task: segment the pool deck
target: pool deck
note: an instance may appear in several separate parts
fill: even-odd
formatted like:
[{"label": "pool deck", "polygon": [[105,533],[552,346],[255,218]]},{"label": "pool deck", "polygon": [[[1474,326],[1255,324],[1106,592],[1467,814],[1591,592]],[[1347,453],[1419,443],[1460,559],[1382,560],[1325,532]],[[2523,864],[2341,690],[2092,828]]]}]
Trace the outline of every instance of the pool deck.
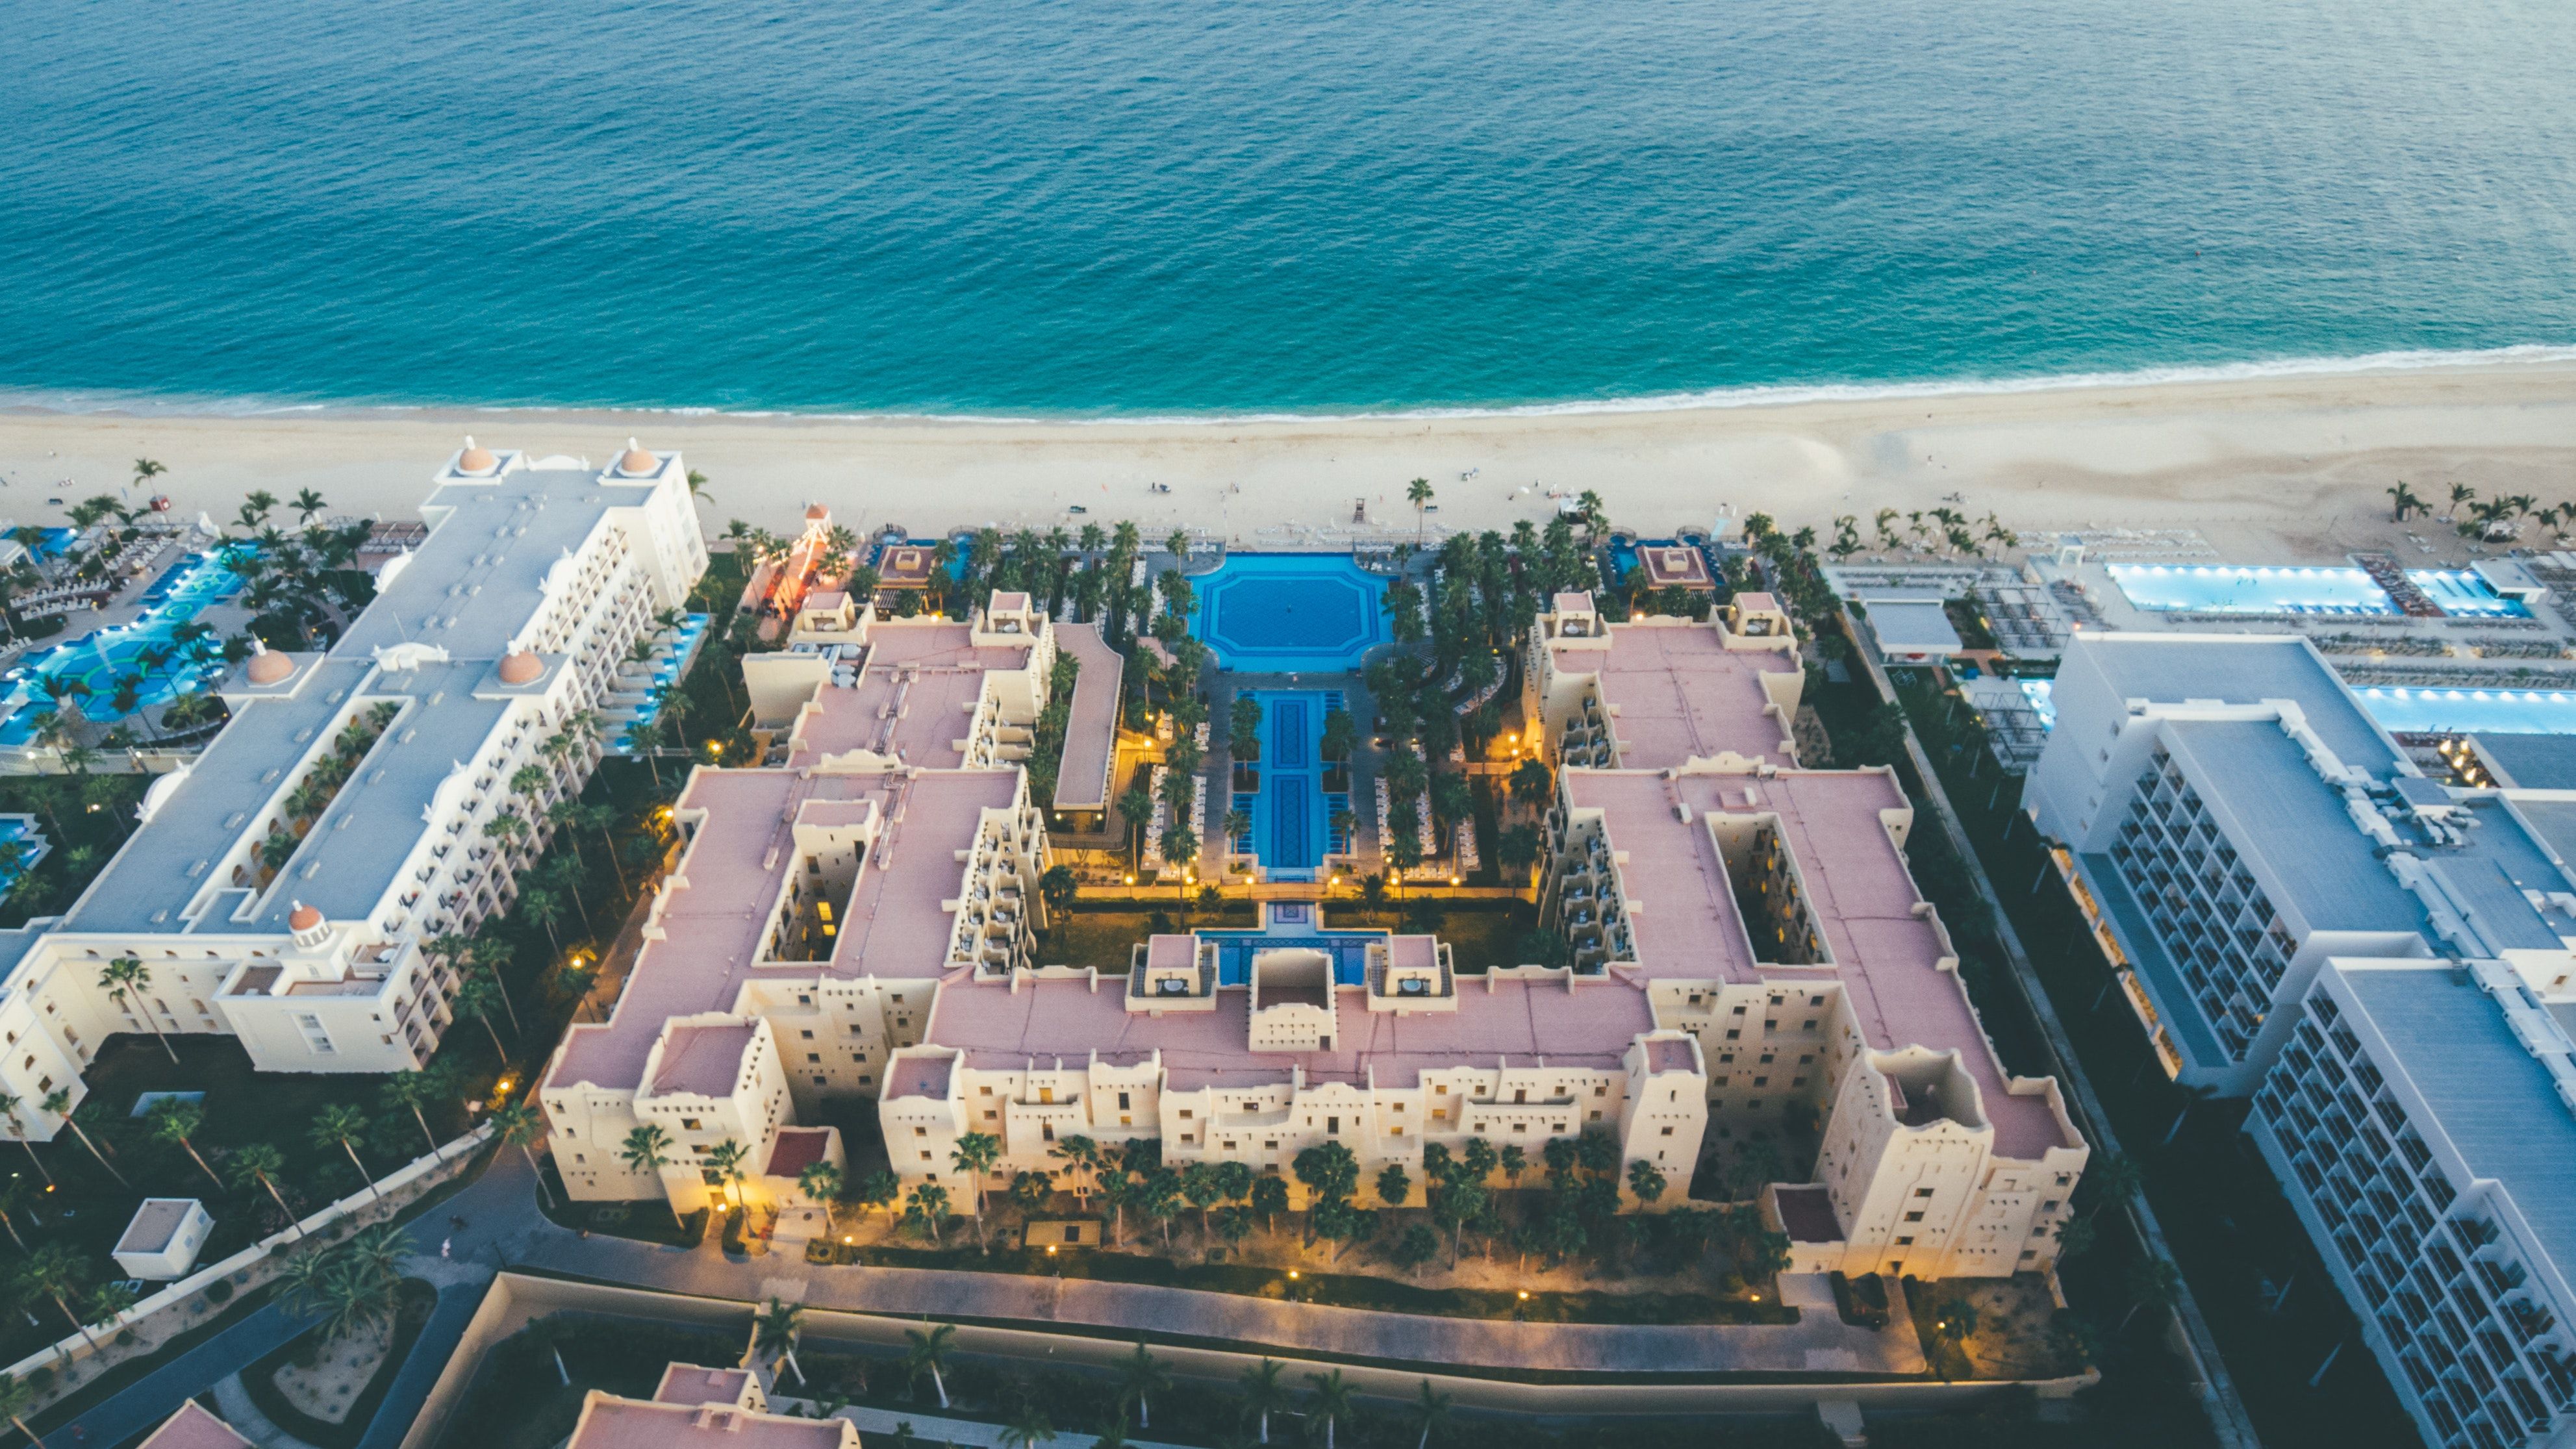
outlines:
[{"label": "pool deck", "polygon": [[1216,569],[1195,578],[1199,599],[1191,630],[1214,650],[1219,667],[1228,671],[1272,673],[1332,673],[1356,670],[1369,653],[1394,637],[1381,603],[1389,580],[1361,569],[1348,555],[1234,553]]}]

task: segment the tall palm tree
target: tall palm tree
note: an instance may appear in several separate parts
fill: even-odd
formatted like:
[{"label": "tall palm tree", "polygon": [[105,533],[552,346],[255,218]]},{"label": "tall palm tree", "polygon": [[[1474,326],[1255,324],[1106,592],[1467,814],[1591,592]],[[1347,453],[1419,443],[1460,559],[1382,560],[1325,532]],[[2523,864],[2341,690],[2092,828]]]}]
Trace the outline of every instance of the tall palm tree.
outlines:
[{"label": "tall palm tree", "polygon": [[424,1134],[429,1149],[434,1152],[438,1146],[436,1136],[425,1121],[425,1105],[444,1101],[455,1092],[453,1073],[443,1063],[424,1070],[416,1069],[396,1073],[386,1081],[381,1096],[387,1109],[409,1111]]},{"label": "tall palm tree", "polygon": [[807,1165],[798,1175],[798,1187],[808,1198],[820,1203],[826,1211],[827,1237],[836,1232],[836,1206],[845,1186],[845,1173],[839,1165],[824,1160]]},{"label": "tall palm tree", "polygon": [[1279,1362],[1265,1357],[1256,1365],[1245,1369],[1240,1378],[1246,1413],[1256,1416],[1259,1428],[1259,1443],[1269,1444],[1269,1424],[1272,1413],[1284,1411],[1289,1407],[1289,1391],[1279,1382],[1285,1366]]},{"label": "tall palm tree", "polygon": [[50,1188],[54,1182],[36,1150],[22,1119],[23,1099],[13,1093],[0,1092],[0,1118],[9,1124],[11,1135],[17,1139]]},{"label": "tall palm tree", "polygon": [[97,1346],[82,1315],[73,1309],[71,1299],[88,1283],[92,1273],[90,1262],[61,1242],[47,1242],[25,1257],[16,1274],[16,1287],[23,1296],[48,1298],[93,1348]]},{"label": "tall palm tree", "polygon": [[142,1001],[142,993],[149,988],[153,977],[150,968],[138,957],[128,955],[114,958],[101,969],[99,983],[122,1009],[141,1017],[163,1047],[170,1060],[176,1062],[175,1052],[155,1020],[148,1002]]},{"label": "tall palm tree", "polygon": [[2423,502],[2404,481],[2400,481],[2384,491],[2391,497],[2393,508],[2393,522],[2404,523],[2413,513],[2423,510]]},{"label": "tall palm tree", "polygon": [[192,1136],[202,1125],[205,1111],[201,1105],[174,1098],[164,1098],[154,1104],[147,1118],[158,1140],[180,1146],[220,1189],[224,1183],[193,1145]]},{"label": "tall palm tree", "polygon": [[549,1207],[558,1206],[545,1182],[542,1169],[532,1151],[532,1144],[543,1132],[544,1124],[541,1115],[525,1101],[495,1107],[488,1117],[502,1141],[518,1148],[537,1179],[541,1194]]},{"label": "tall palm tree", "polygon": [[1003,1426],[999,1439],[1002,1449],[1035,1449],[1039,1442],[1056,1438],[1055,1431],[1043,1407],[1035,1402],[1024,1404]]},{"label": "tall palm tree", "polygon": [[768,1299],[765,1311],[755,1313],[754,1352],[771,1356],[774,1361],[784,1362],[796,1375],[801,1387],[806,1381],[794,1353],[801,1333],[802,1305],[787,1304],[774,1294]]},{"label": "tall palm tree", "polygon": [[358,1108],[345,1103],[327,1105],[317,1114],[308,1131],[309,1139],[316,1148],[325,1149],[337,1147],[344,1151],[367,1185],[372,1200],[381,1197],[371,1174],[356,1152],[355,1143],[367,1128],[367,1118]]},{"label": "tall palm tree", "polygon": [[46,1097],[41,1105],[46,1112],[62,1119],[94,1157],[120,1184],[131,1188],[130,1184],[101,1151],[98,1145],[74,1117],[69,1087],[57,1089]]},{"label": "tall palm tree", "polygon": [[980,1247],[983,1242],[982,1208],[984,1204],[987,1176],[1001,1155],[1001,1141],[992,1134],[971,1131],[960,1136],[951,1152],[953,1169],[969,1178],[973,1193],[972,1202]]},{"label": "tall palm tree", "polygon": [[957,1330],[954,1324],[940,1324],[934,1326],[926,1325],[927,1331],[906,1330],[907,1349],[904,1360],[908,1384],[913,1383],[925,1372],[932,1378],[941,1408],[946,1409],[951,1406],[944,1387],[942,1368],[953,1351],[953,1341]]},{"label": "tall palm tree", "polygon": [[1337,1424],[1352,1417],[1355,1409],[1352,1389],[1338,1368],[1327,1374],[1309,1373],[1306,1377],[1314,1387],[1315,1399],[1308,1411],[1309,1421],[1320,1421],[1325,1428],[1325,1449],[1334,1449]]},{"label": "tall palm tree", "polygon": [[749,1157],[749,1148],[730,1138],[706,1150],[704,1158],[707,1167],[717,1173],[724,1184],[733,1187],[738,1198],[741,1188],[747,1181],[746,1163]]},{"label": "tall palm tree", "polygon": [[1422,544],[1427,522],[1427,506],[1435,496],[1435,491],[1426,478],[1417,477],[1408,484],[1406,496],[1417,512],[1417,549]]},{"label": "tall palm tree", "polygon": [[23,1177],[12,1173],[5,1181],[0,1181],[0,1228],[4,1228],[22,1255],[28,1251],[28,1245],[16,1226],[15,1215],[25,1209],[27,1198],[31,1190]]},{"label": "tall palm tree", "polygon": [[0,1416],[22,1433],[35,1449],[47,1449],[45,1443],[26,1422],[26,1416],[37,1407],[38,1392],[30,1385],[16,1376],[0,1375]]},{"label": "tall palm tree", "polygon": [[300,1239],[302,1232],[296,1215],[283,1197],[275,1178],[285,1167],[283,1154],[275,1146],[265,1143],[253,1143],[235,1150],[227,1163],[236,1186],[246,1187],[255,1186],[269,1192],[282,1214],[289,1229]]},{"label": "tall palm tree", "polygon": [[1446,1429],[1450,1421],[1451,1396],[1434,1392],[1427,1378],[1421,1381],[1419,1397],[1409,1406],[1408,1415],[1418,1429],[1417,1449],[1427,1449],[1433,1432]]},{"label": "tall palm tree", "polygon": [[1122,1406],[1131,1401],[1137,1406],[1139,1428],[1150,1428],[1150,1396],[1168,1390],[1172,1384],[1171,1376],[1164,1365],[1150,1354],[1145,1343],[1140,1338],[1132,1355],[1117,1362],[1116,1369],[1120,1384],[1119,1401]]}]

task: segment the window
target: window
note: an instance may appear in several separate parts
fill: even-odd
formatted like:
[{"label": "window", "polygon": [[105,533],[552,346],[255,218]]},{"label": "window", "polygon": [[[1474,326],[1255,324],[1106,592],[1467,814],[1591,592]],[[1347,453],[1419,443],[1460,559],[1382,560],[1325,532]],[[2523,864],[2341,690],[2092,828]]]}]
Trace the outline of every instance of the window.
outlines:
[{"label": "window", "polygon": [[[1130,1094],[1124,1090],[1117,1093],[1117,1105],[1119,1109],[1126,1110],[1130,1108]],[[1052,1100],[1050,1095],[1048,1100]]]},{"label": "window", "polygon": [[701,1130],[701,1120],[693,1118],[684,1118],[681,1124],[684,1131],[694,1131]]},{"label": "window", "polygon": [[1667,1137],[1674,1136],[1674,1127],[1667,1125],[1660,1128],[1660,1135]]},{"label": "window", "polygon": [[1726,1033],[1726,1040],[1736,1040],[1741,1036],[1740,1030],[1731,1028]]},{"label": "window", "polygon": [[1914,1191],[1913,1196],[1917,1198],[1931,1198],[1934,1194],[1934,1189],[1928,1188],[1919,1188]]},{"label": "window", "polygon": [[800,1030],[800,1035],[802,1039],[809,1040],[813,1039],[814,1034],[812,1030],[808,1029]]},{"label": "window", "polygon": [[1904,1216],[1904,1221],[1911,1223],[1920,1222],[1924,1217],[1924,1211],[1917,1210],[1908,1212]]},{"label": "window", "polygon": [[926,1162],[932,1160],[932,1155],[927,1149],[920,1152],[920,1159]]},{"label": "window", "polygon": [[1184,1120],[1192,1120],[1194,1116],[1193,1109],[1183,1108],[1178,1113],[1179,1117]]},{"label": "window", "polygon": [[1526,1122],[1514,1122],[1512,1125],[1512,1131],[1517,1134],[1521,1134],[1526,1133],[1528,1125]]},{"label": "window", "polygon": [[1602,1112],[1598,1110],[1593,1110],[1588,1115],[1588,1120],[1595,1122],[1602,1120]]},{"label": "window", "polygon": [[984,1120],[991,1121],[998,1120],[998,1110],[988,1109],[983,1114]]},{"label": "window", "polygon": [[821,1060],[820,1053],[808,1053],[807,1057],[810,1064],[819,1064]]},{"label": "window", "polygon": [[916,1137],[926,1137],[927,1133],[926,1127],[916,1125],[915,1130]]},{"label": "window", "polygon": [[1328,1116],[1326,1120],[1326,1130],[1328,1134],[1338,1134],[1340,1127],[1340,1118],[1336,1116]]},{"label": "window", "polygon": [[[1900,1247],[1911,1246],[1915,1240],[1912,1236],[1900,1236],[1895,1239],[1895,1244]],[[1896,1271],[1892,1265],[1890,1272]]]}]

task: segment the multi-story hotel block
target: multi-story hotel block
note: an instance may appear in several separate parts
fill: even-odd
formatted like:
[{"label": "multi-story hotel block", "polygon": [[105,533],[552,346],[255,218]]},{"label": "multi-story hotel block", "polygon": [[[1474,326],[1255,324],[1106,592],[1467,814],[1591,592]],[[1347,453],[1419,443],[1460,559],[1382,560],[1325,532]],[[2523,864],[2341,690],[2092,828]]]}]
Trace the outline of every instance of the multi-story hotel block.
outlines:
[{"label": "multi-story hotel block", "polygon": [[2304,638],[2278,636],[2082,634],[2069,646],[2054,691],[2059,722],[2032,778],[2033,813],[2168,1071],[2182,1082],[2249,1094],[2278,1055],[2319,965],[2332,956],[2406,957],[2438,954],[2508,960],[2542,993],[2564,996],[2576,964],[2576,886],[2560,866],[2576,829],[2548,792],[2453,792],[2426,778],[2364,711]]},{"label": "multi-story hotel block", "polygon": [[2450,1449],[2566,1444],[2576,1432],[2576,1297],[2566,1273],[2576,1258],[2576,1114],[2576,1049],[2568,1037],[2569,1004],[2544,1000],[2516,969],[2491,961],[2337,959],[2312,977],[2276,1063],[2257,1095],[2249,1128],[2360,1318],[2364,1337],[2430,1444]]},{"label": "multi-story hotel block", "polygon": [[[381,566],[376,597],[327,652],[253,654],[220,686],[233,717],[195,763],[152,782],[133,835],[67,913],[0,934],[0,1088],[19,1097],[30,1137],[50,1140],[63,1119],[36,1106],[59,1087],[77,1085],[97,1045],[113,1032],[235,1035],[261,1071],[385,1072],[424,1065],[448,1027],[455,974],[422,945],[442,933],[467,931],[514,898],[516,871],[546,843],[545,807],[582,788],[598,751],[543,748],[577,713],[611,714],[634,689],[627,654],[663,610],[681,606],[708,561],[678,455],[630,447],[607,466],[467,447],[436,474],[419,547]],[[140,959],[152,979],[119,1000],[100,974],[116,958]],[[511,777],[534,764],[548,780],[532,799],[517,794]],[[495,835],[484,828],[501,814],[521,814],[527,828]]]},{"label": "multi-story hotel block", "polygon": [[[998,1173],[1062,1169],[1059,1141],[1157,1138],[1167,1162],[1227,1160],[1282,1174],[1309,1145],[1343,1143],[1371,1177],[1388,1162],[1419,1172],[1425,1143],[1543,1144],[1590,1130],[1687,1183],[1707,1135],[1787,1138],[1799,1113],[1823,1146],[1813,1179],[1768,1194],[1803,1268],[1987,1276],[2047,1267],[2085,1151],[2053,1082],[2005,1074],[1957,977],[1955,952],[1903,863],[1912,810],[1886,771],[1802,771],[1788,742],[1802,679],[1785,617],[1748,599],[1723,623],[1602,625],[1585,595],[1566,596],[1534,634],[1530,717],[1570,764],[1551,812],[1545,914],[1573,943],[1572,960],[1461,975],[1435,937],[1332,928],[1315,902],[1268,902],[1257,928],[1153,936],[1119,969],[1047,963],[1033,951],[1047,834],[1016,761],[1048,696],[1052,653],[1087,646],[1008,594],[968,623],[883,619],[837,600],[795,625],[787,656],[752,661],[756,714],[777,727],[770,766],[696,772],[675,811],[690,844],[655,907],[644,952],[610,1022],[573,1028],[540,1087],[559,1168],[575,1197],[615,1200],[660,1190],[686,1211],[731,1188],[791,1202],[779,1139],[833,1097],[872,1098],[893,1167],[965,1191],[950,1154],[968,1132],[999,1139]],[[1073,707],[1065,754],[1108,749],[1115,698]],[[660,1127],[665,1161],[638,1171],[624,1144],[643,1125]],[[706,1156],[726,1141],[743,1148],[753,1181],[733,1183]]]}]

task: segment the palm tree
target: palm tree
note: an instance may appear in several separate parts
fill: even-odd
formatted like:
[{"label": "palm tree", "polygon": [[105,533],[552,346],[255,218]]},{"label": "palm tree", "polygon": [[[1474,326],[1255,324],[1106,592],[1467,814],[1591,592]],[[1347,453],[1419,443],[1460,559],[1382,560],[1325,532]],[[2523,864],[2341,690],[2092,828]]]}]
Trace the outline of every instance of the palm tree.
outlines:
[{"label": "palm tree", "polygon": [[1315,1400],[1308,1412],[1310,1420],[1321,1420],[1325,1431],[1325,1449],[1334,1449],[1336,1428],[1339,1422],[1352,1417],[1354,1410],[1352,1390],[1340,1369],[1334,1369],[1328,1374],[1309,1373],[1306,1377],[1315,1389]]},{"label": "palm tree", "polygon": [[479,972],[472,972],[464,977],[451,1000],[451,1008],[456,1016],[477,1019],[484,1025],[504,1068],[508,1066],[508,1053],[499,1037],[492,1019],[492,1008],[500,1002],[501,990],[494,978]]},{"label": "palm tree", "polygon": [[1447,1427],[1450,1421],[1451,1396],[1435,1392],[1428,1380],[1424,1378],[1421,1382],[1419,1397],[1409,1408],[1409,1415],[1418,1430],[1417,1449],[1427,1449],[1432,1434]]},{"label": "palm tree", "polygon": [[2089,1164],[2084,1176],[2085,1184],[2091,1188],[2094,1201],[2084,1216],[2088,1221],[2104,1209],[2117,1204],[2125,1205],[2143,1184],[2143,1172],[2134,1160],[2122,1154],[2110,1154]]},{"label": "palm tree", "polygon": [[729,1138],[704,1152],[704,1160],[707,1166],[718,1174],[721,1183],[733,1188],[737,1199],[741,1198],[741,1188],[748,1181],[745,1166],[749,1158],[749,1148]]},{"label": "palm tree", "polygon": [[2454,514],[2476,497],[2476,489],[2470,485],[2454,482],[2448,485],[2448,493],[2450,505]]},{"label": "palm tree", "polygon": [[203,1122],[204,1110],[201,1105],[167,1096],[156,1103],[147,1116],[155,1136],[161,1141],[181,1146],[220,1190],[224,1183],[195,1148],[191,1139]]},{"label": "palm tree", "polygon": [[129,955],[115,958],[102,968],[99,980],[110,996],[128,1013],[139,1015],[163,1046],[171,1062],[176,1063],[175,1051],[162,1033],[147,1004],[139,1004],[142,994],[151,984],[152,974],[148,966],[139,958]]},{"label": "palm tree", "polygon": [[387,1110],[408,1110],[415,1118],[430,1150],[434,1152],[439,1146],[435,1135],[425,1121],[424,1105],[445,1100],[454,1090],[452,1074],[443,1065],[425,1070],[408,1070],[397,1073],[387,1080],[382,1092],[382,1100]]},{"label": "palm tree", "polygon": [[2132,1267],[2127,1283],[2134,1305],[2120,1322],[2119,1328],[2124,1331],[2139,1311],[2152,1307],[2160,1312],[2170,1310],[2180,1297],[2182,1282],[2178,1269],[2169,1261],[2156,1258],[2138,1260]]},{"label": "palm tree", "polygon": [[1259,1443],[1269,1443],[1269,1421],[1272,1413],[1286,1410],[1289,1405],[1288,1391],[1279,1381],[1285,1365],[1265,1357],[1257,1365],[1247,1368],[1240,1377],[1245,1412],[1258,1418]]},{"label": "palm tree", "polygon": [[1097,1433],[1091,1449],[1134,1449],[1134,1441],[1130,1438],[1128,1421],[1122,1410],[1115,1419],[1101,1427]]},{"label": "palm tree", "polygon": [[92,1273],[90,1263],[61,1242],[48,1242],[29,1254],[18,1269],[15,1286],[22,1297],[48,1297],[82,1336],[96,1348],[96,1340],[90,1336],[85,1319],[71,1307],[71,1299],[88,1281]]},{"label": "palm tree", "polygon": [[36,1449],[47,1449],[45,1443],[28,1424],[25,1416],[37,1406],[38,1392],[20,1378],[0,1374],[0,1417],[18,1429]]},{"label": "palm tree", "polygon": [[928,1331],[905,1330],[908,1346],[904,1361],[908,1385],[915,1383],[925,1371],[932,1379],[942,1410],[950,1407],[941,1370],[953,1350],[953,1340],[957,1331],[952,1323],[929,1326]]},{"label": "palm tree", "polygon": [[336,1146],[343,1150],[366,1182],[372,1199],[380,1197],[371,1174],[355,1151],[355,1142],[368,1126],[366,1116],[354,1106],[344,1103],[336,1103],[327,1106],[317,1114],[309,1130],[309,1137],[315,1148],[324,1149]]},{"label": "palm tree", "polygon": [[26,1199],[31,1189],[22,1177],[13,1173],[6,1181],[0,1181],[0,1227],[5,1229],[22,1254],[28,1251],[28,1245],[16,1226],[15,1214],[25,1208]]},{"label": "palm tree", "polygon": [[980,1248],[984,1241],[981,1213],[984,1203],[987,1175],[1001,1155],[1001,1141],[991,1133],[967,1132],[958,1139],[951,1153],[953,1170],[969,1177],[972,1185],[972,1202]]},{"label": "palm tree", "polygon": [[1123,1406],[1132,1400],[1137,1407],[1139,1428],[1150,1428],[1150,1395],[1168,1390],[1173,1382],[1164,1365],[1150,1354],[1144,1342],[1140,1338],[1132,1355],[1119,1361],[1116,1366],[1120,1382],[1119,1403]]},{"label": "palm tree", "polygon": [[2424,509],[2423,501],[2401,480],[2384,491],[2393,499],[2393,522],[2403,523],[2414,513]]},{"label": "palm tree", "polygon": [[632,1128],[625,1138],[619,1152],[621,1158],[636,1173],[655,1173],[671,1161],[665,1151],[672,1143],[665,1129],[658,1124],[648,1123]]},{"label": "palm tree", "polygon": [[517,1146],[537,1179],[542,1197],[550,1208],[558,1206],[545,1182],[542,1169],[533,1153],[531,1144],[543,1133],[544,1122],[539,1113],[525,1101],[495,1107],[488,1116],[502,1142]]},{"label": "palm tree", "polygon": [[795,1350],[801,1331],[802,1305],[789,1305],[773,1294],[768,1300],[766,1311],[755,1315],[754,1350],[783,1362],[795,1373],[801,1386],[807,1383],[795,1356]]},{"label": "palm tree", "polygon": [[69,1128],[84,1148],[90,1148],[90,1156],[98,1159],[98,1165],[108,1169],[108,1174],[118,1181],[118,1186],[134,1186],[98,1148],[85,1130],[72,1117],[72,1089],[68,1086],[59,1086],[44,1098],[44,1110],[62,1118],[62,1125]]},{"label": "palm tree", "polygon": [[925,1183],[914,1188],[904,1216],[922,1222],[932,1238],[935,1248],[942,1246],[940,1229],[941,1221],[948,1214],[949,1198],[945,1188],[936,1183]]},{"label": "palm tree", "polygon": [[845,1175],[841,1166],[825,1161],[817,1161],[806,1166],[798,1175],[798,1188],[809,1198],[820,1203],[825,1208],[827,1219],[827,1236],[836,1231],[835,1206],[845,1186]]},{"label": "palm tree", "polygon": [[1056,1435],[1049,1418],[1042,1407],[1033,1401],[1023,1405],[1003,1426],[999,1439],[1002,1449],[1035,1449],[1039,1442],[1053,1439]]},{"label": "palm tree", "polygon": [[17,1139],[50,1188],[53,1181],[41,1158],[37,1154],[22,1117],[23,1100],[15,1094],[0,1092],[0,1118],[8,1122],[12,1136]]},{"label": "palm tree", "polygon": [[235,1150],[227,1163],[236,1187],[256,1186],[269,1192],[284,1217],[287,1227],[299,1238],[303,1235],[297,1216],[282,1196],[275,1178],[285,1166],[283,1154],[275,1146],[265,1143],[253,1143]]},{"label": "palm tree", "polygon": [[1436,492],[1426,479],[1417,477],[1408,484],[1406,496],[1417,512],[1417,548],[1421,545],[1425,531],[1427,519],[1427,507]]}]

